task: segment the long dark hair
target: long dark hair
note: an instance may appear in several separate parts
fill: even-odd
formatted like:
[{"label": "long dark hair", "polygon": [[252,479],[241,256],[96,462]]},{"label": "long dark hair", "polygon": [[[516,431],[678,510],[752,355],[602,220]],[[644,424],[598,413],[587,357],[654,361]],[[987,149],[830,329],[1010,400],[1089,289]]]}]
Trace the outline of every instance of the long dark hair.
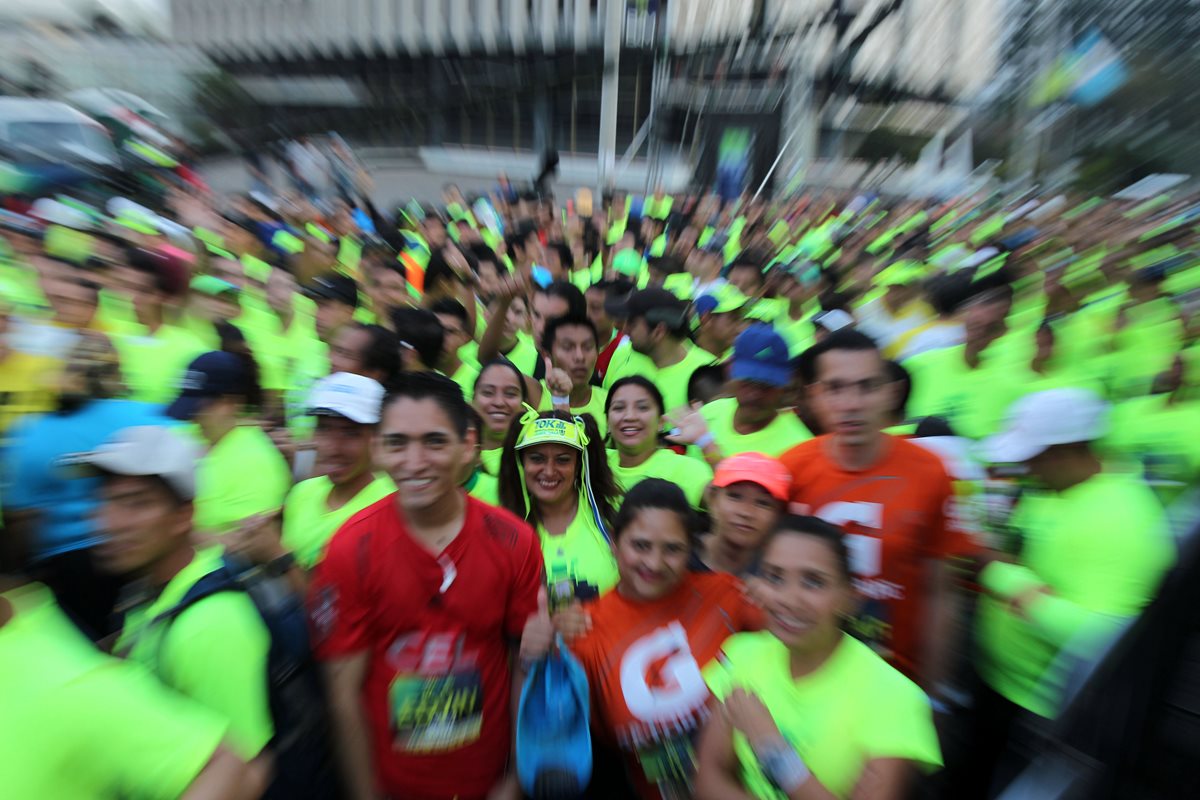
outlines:
[{"label": "long dark hair", "polygon": [[[518,416],[512,420],[504,442],[498,473],[499,497],[501,505],[519,517],[535,525],[542,521],[534,499],[529,496],[524,486],[524,476],[520,464],[520,455],[516,449],[516,442],[523,428],[522,417]],[[588,413],[580,415],[588,441],[586,447],[592,495],[596,498],[599,513],[609,532],[613,530],[621,491],[609,466],[606,451],[594,418]],[[574,424],[575,417],[565,411],[543,411],[538,415],[540,419],[556,418]],[[583,470],[583,456],[581,452],[573,485],[577,492],[582,488]],[[580,513],[590,513],[589,509],[580,508]]]},{"label": "long dark hair", "polygon": [[215,328],[220,340],[220,350],[236,356],[243,362],[245,373],[244,401],[247,407],[256,412],[263,411],[264,394],[261,383],[260,368],[252,350],[242,330],[237,326],[225,320],[215,322]]}]

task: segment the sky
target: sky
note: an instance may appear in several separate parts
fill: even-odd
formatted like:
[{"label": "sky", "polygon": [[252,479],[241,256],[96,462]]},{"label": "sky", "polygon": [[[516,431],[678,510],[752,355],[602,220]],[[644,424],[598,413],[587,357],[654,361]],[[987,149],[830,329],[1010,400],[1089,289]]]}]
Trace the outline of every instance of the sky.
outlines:
[{"label": "sky", "polygon": [[0,19],[55,23],[69,23],[87,19],[102,11],[136,29],[148,26],[157,33],[167,34],[169,25],[169,0],[1,0],[0,5]]}]

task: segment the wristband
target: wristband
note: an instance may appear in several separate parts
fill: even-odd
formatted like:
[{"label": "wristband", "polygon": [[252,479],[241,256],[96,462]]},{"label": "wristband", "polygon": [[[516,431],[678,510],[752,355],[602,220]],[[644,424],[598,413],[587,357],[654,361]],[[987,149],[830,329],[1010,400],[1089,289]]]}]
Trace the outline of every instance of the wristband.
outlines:
[{"label": "wristband", "polygon": [[696,440],[695,444],[699,449],[703,450],[714,442],[714,437],[710,431],[707,431]]},{"label": "wristband", "polygon": [[773,786],[785,794],[790,796],[810,778],[811,772],[799,754],[785,742],[779,742],[763,749],[763,752],[756,752],[756,757],[765,776]]},{"label": "wristband", "polygon": [[552,406],[569,406],[570,401],[569,396],[560,396],[552,395],[551,398],[552,402]]}]

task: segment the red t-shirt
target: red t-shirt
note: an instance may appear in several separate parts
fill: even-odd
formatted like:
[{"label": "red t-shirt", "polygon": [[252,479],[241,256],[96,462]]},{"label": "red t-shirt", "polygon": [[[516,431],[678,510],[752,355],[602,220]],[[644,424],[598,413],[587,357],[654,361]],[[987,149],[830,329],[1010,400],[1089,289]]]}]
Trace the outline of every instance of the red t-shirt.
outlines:
[{"label": "red t-shirt", "polygon": [[317,658],[327,660],[367,651],[369,660],[362,698],[373,745],[373,757],[379,785],[389,796],[411,800],[482,799],[502,776],[510,751],[512,731],[509,653],[535,609],[544,566],[538,540],[531,528],[512,514],[468,497],[464,524],[458,536],[436,558],[410,536],[391,495],[358,512],[339,529],[314,574],[309,599]]},{"label": "red t-shirt", "polygon": [[689,573],[677,590],[653,602],[636,602],[613,590],[591,605],[592,630],[571,646],[588,675],[593,723],[599,737],[625,752],[630,774],[642,798],[692,796],[688,782],[694,773],[693,735],[707,718],[710,695],[700,670],[717,655],[726,638],[741,631],[762,629],[763,613],[746,598],[741,582],[732,575],[713,573]]},{"label": "red t-shirt", "polygon": [[855,586],[863,600],[850,631],[908,676],[920,683],[916,670],[921,647],[921,629],[925,625],[928,560],[967,555],[976,548],[971,537],[955,525],[954,494],[951,481],[940,458],[928,450],[898,437],[887,436],[884,455],[875,465],[858,472],[843,469],[828,456],[829,435],[805,441],[780,458],[792,474],[791,510],[795,513],[813,515],[840,526],[846,532]]}]

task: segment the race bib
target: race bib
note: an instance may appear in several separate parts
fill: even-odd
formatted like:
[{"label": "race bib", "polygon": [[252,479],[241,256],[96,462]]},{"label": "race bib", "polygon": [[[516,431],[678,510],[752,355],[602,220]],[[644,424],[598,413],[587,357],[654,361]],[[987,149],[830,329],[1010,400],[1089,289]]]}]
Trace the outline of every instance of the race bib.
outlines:
[{"label": "race bib", "polygon": [[483,695],[479,672],[473,670],[433,677],[400,675],[393,680],[389,689],[389,701],[394,749],[401,752],[428,754],[458,749],[478,740],[482,726],[483,710]]}]

